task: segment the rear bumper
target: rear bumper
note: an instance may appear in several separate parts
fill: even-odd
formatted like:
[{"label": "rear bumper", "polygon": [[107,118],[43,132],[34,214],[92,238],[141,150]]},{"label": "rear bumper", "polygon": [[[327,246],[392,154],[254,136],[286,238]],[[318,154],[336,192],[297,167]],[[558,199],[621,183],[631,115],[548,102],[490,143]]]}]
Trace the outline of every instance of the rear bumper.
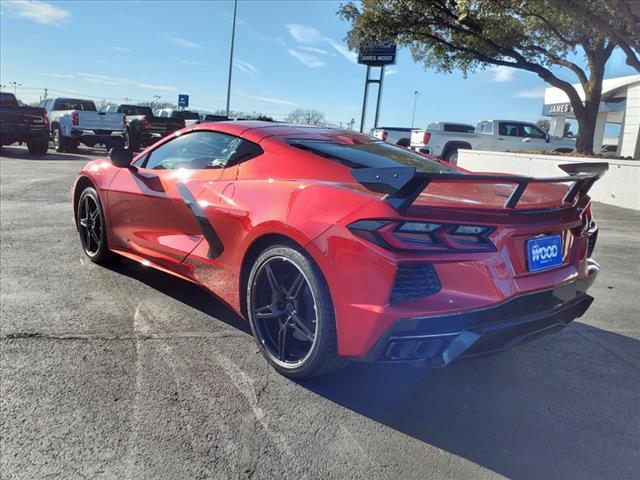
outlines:
[{"label": "rear bumper", "polygon": [[410,148],[418,152],[430,155],[432,153],[431,149],[427,147],[411,146]]},{"label": "rear bumper", "polygon": [[435,367],[445,366],[457,359],[468,358],[501,351],[539,336],[559,330],[585,313],[593,300],[586,292],[596,278],[599,268],[595,262],[589,261],[587,277],[563,284],[551,289],[518,296],[492,307],[453,315],[399,319],[385,332],[365,356],[357,359],[370,362],[420,362]]},{"label": "rear bumper", "polygon": [[76,139],[87,145],[92,146],[96,144],[103,144],[109,146],[124,146],[124,131],[99,131],[79,129],[72,129],[70,133],[72,138]]},{"label": "rear bumper", "polygon": [[3,124],[0,129],[0,138],[3,144],[10,144],[16,142],[26,142],[33,139],[42,138],[49,138],[49,130],[48,125],[39,125],[35,126],[31,125],[7,125]]}]

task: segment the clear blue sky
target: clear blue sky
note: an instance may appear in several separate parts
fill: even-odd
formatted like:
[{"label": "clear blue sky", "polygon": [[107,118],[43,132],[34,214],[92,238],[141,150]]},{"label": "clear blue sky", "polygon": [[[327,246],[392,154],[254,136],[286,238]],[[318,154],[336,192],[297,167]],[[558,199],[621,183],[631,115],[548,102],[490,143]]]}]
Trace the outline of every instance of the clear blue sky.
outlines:
[{"label": "clear blue sky", "polygon": [[[69,94],[107,100],[151,100],[154,95],[161,95],[164,100],[176,102],[178,93],[189,93],[192,108],[207,110],[224,109],[233,3],[229,1],[52,2],[12,2],[3,0],[1,4],[0,45],[0,83],[21,82],[17,95],[24,101],[38,100],[44,87],[51,89],[50,96]],[[231,106],[232,110],[264,112],[281,119],[294,108],[315,108],[325,113],[328,121],[345,123],[354,118],[359,126],[365,70],[345,48],[344,38],[350,26],[335,15],[340,3],[332,1],[259,1],[239,0]],[[416,127],[437,120],[471,122],[487,118],[509,118],[535,121],[540,118],[544,83],[533,74],[504,68],[484,70],[465,79],[459,73],[443,74],[425,70],[413,62],[408,50],[401,50],[396,65],[388,69],[384,85],[380,124],[391,126],[409,126],[415,90],[421,91],[417,102]],[[608,66],[607,77],[632,74],[617,51]],[[375,92],[375,86],[371,90],[368,125],[372,123]]]}]

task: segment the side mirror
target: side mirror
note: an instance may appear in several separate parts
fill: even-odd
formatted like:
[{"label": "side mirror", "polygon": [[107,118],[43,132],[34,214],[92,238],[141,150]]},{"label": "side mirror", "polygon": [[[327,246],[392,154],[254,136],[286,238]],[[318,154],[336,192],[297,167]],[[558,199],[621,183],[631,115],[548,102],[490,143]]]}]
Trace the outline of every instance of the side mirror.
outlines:
[{"label": "side mirror", "polygon": [[109,153],[110,160],[113,165],[120,168],[129,168],[133,158],[133,155],[132,151],[122,148],[112,148]]}]

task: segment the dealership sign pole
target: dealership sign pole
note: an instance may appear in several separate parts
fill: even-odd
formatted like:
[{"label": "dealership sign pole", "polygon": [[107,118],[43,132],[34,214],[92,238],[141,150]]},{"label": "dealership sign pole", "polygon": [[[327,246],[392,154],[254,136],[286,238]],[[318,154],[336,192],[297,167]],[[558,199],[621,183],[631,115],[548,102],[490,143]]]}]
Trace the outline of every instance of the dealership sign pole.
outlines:
[{"label": "dealership sign pole", "polygon": [[[389,42],[381,42],[376,44],[371,44],[359,49],[358,62],[367,66],[362,112],[361,117],[360,132],[364,131],[369,84],[374,83],[378,83],[378,91],[374,121],[374,128],[378,127],[381,100],[385,67],[386,65],[395,64],[396,54],[396,45]],[[374,79],[370,78],[371,67],[380,67],[380,75],[378,79]]]}]

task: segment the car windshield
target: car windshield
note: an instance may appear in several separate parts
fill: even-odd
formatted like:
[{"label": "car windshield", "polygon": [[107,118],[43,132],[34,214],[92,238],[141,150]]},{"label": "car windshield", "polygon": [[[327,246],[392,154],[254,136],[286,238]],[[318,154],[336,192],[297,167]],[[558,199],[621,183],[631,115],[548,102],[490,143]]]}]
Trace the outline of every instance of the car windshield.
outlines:
[{"label": "car windshield", "polygon": [[187,111],[176,111],[173,113],[173,117],[176,118],[187,120],[199,120],[199,114],[195,112]]},{"label": "car windshield", "polygon": [[338,161],[351,168],[388,167],[408,166],[414,167],[419,171],[429,173],[462,173],[461,171],[403,148],[379,141],[351,143],[344,143],[325,140],[313,140],[295,139],[288,142],[291,146],[312,152],[318,155]]}]

